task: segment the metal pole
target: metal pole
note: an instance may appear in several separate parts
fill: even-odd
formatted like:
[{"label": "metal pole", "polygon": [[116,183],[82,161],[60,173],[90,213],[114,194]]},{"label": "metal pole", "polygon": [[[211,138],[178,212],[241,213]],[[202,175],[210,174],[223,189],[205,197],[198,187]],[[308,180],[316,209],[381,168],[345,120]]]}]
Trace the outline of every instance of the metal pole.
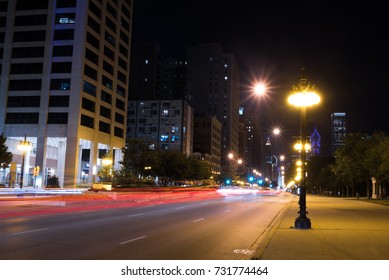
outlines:
[{"label": "metal pole", "polygon": [[21,188],[23,187],[23,183],[24,169],[25,153],[25,151],[23,151],[22,155],[22,159],[21,172],[20,187]]},{"label": "metal pole", "polygon": [[295,228],[302,229],[311,229],[311,223],[310,219],[306,216],[308,213],[306,210],[306,172],[305,168],[306,158],[306,152],[305,148],[306,140],[306,106],[301,106],[300,121],[300,135],[302,148],[301,151],[301,161],[302,165],[301,167],[302,173],[300,189],[299,206],[299,215],[295,221]]}]

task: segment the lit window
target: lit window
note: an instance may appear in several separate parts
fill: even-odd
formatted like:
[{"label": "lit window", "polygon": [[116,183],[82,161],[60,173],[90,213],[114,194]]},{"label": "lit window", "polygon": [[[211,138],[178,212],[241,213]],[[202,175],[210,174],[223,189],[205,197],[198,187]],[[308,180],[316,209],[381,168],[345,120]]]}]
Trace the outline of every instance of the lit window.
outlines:
[{"label": "lit window", "polygon": [[161,142],[164,142],[168,140],[168,135],[161,135]]},{"label": "lit window", "polygon": [[169,112],[167,109],[164,109],[162,115],[166,116],[170,113]]}]

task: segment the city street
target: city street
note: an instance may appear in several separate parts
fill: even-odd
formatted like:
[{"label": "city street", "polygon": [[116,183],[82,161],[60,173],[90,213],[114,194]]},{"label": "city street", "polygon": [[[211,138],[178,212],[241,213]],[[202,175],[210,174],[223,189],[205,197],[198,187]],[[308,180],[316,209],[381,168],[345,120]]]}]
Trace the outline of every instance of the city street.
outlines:
[{"label": "city street", "polygon": [[[23,259],[39,260],[54,259],[68,259],[72,260],[85,259],[146,259],[167,260],[171,259],[192,260],[210,259],[219,260],[235,260],[254,255],[258,241],[268,230],[270,225],[284,208],[288,206],[293,196],[286,193],[276,193],[267,195],[254,194],[220,195],[205,196],[200,199],[173,200],[159,199],[143,201],[142,203],[128,203],[127,206],[122,203],[93,202],[93,206],[86,204],[75,207],[56,205],[46,206],[38,205],[33,207],[24,205],[6,207],[25,207],[27,212],[0,219],[0,259],[18,260]],[[34,215],[30,215],[31,211],[39,211]]]}]

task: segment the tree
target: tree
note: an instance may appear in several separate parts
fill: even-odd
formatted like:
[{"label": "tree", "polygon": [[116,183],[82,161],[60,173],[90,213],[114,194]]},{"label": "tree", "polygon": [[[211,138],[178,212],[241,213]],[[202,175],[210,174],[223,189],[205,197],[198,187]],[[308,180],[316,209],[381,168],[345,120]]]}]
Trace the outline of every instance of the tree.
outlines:
[{"label": "tree", "polygon": [[[127,143],[126,147],[122,149],[123,155],[123,159],[120,163],[122,164],[122,169],[120,172],[122,176],[131,177],[146,176],[153,172],[153,170],[158,161],[156,157],[156,151],[150,149],[147,143],[142,139],[132,138],[127,139]],[[145,169],[145,167],[151,167],[151,169]]]},{"label": "tree", "polygon": [[353,197],[355,193],[355,187],[356,183],[364,181],[367,171],[364,163],[366,156],[366,152],[368,148],[367,142],[362,140],[366,137],[360,133],[347,135],[344,145],[338,148],[335,152],[335,164],[331,165],[331,170],[335,175],[339,181],[343,184],[346,189],[346,196],[349,197],[349,187],[351,187],[352,195]]},{"label": "tree", "polygon": [[0,136],[0,162],[1,166],[0,167],[5,168],[12,162],[13,157],[11,152],[8,152],[8,148],[6,145],[6,138],[2,133]]},{"label": "tree", "polygon": [[209,179],[211,175],[211,170],[209,162],[203,160],[199,160],[199,159],[192,156],[191,156],[186,159],[187,163],[186,167],[185,178],[195,181],[194,182],[195,185],[197,180]]}]

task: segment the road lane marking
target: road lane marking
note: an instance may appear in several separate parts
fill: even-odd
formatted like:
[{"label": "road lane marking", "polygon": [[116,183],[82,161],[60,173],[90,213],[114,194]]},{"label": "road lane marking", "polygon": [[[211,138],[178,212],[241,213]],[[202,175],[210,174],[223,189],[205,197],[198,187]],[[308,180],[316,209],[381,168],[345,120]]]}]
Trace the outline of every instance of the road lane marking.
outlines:
[{"label": "road lane marking", "polygon": [[136,238],[125,241],[118,243],[121,245],[135,241],[146,238],[148,236],[143,236]]},{"label": "road lane marking", "polygon": [[230,212],[232,210],[228,209],[223,212],[227,213],[225,212]]},{"label": "road lane marking", "polygon": [[145,215],[144,213],[138,213],[140,214],[134,214],[128,216],[130,217],[135,217]]},{"label": "road lane marking", "polygon": [[181,207],[176,207],[176,209],[182,209],[186,207],[184,206],[179,206]]},{"label": "road lane marking", "polygon": [[194,220],[193,223],[194,223],[204,220],[206,218],[199,218],[201,219]]},{"label": "road lane marking", "polygon": [[31,230],[27,231],[19,232],[12,233],[12,235],[17,235],[31,233],[42,231],[48,230],[48,228],[43,228],[41,229]]}]

